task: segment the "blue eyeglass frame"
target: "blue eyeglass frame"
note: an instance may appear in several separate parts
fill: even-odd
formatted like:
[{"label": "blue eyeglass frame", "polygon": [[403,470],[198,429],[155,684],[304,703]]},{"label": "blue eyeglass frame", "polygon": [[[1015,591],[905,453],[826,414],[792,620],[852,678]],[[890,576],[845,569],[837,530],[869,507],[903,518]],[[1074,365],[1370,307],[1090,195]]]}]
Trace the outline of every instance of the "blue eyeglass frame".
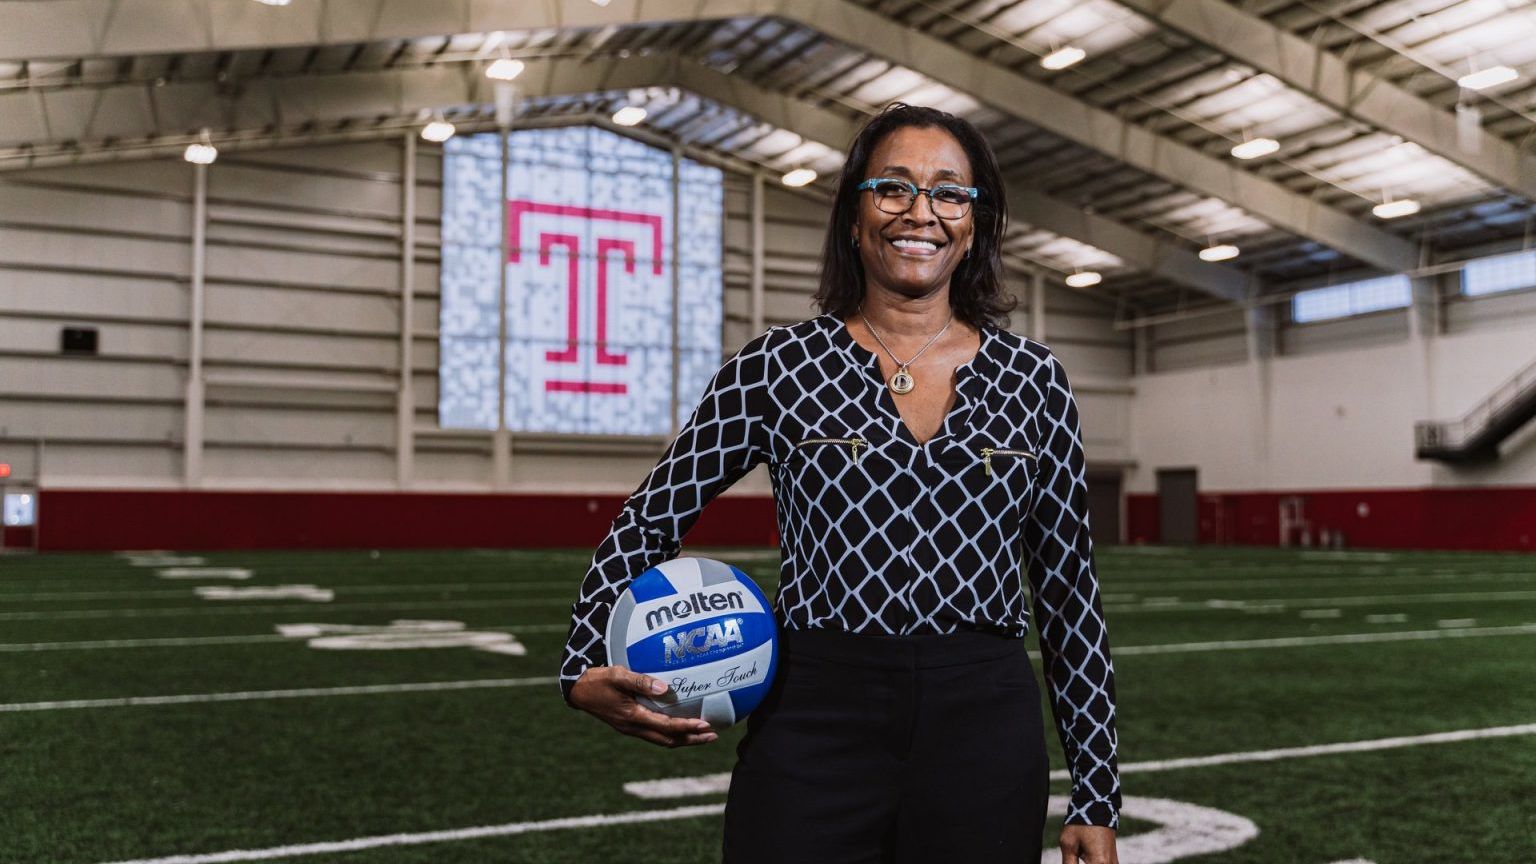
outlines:
[{"label": "blue eyeglass frame", "polygon": [[[930,188],[919,187],[909,181],[900,178],[884,177],[866,179],[856,187],[856,191],[873,190],[881,183],[895,183],[903,185],[908,189],[911,202],[907,209],[914,205],[919,195],[926,193],[930,199],[930,209],[933,209],[933,195],[934,191],[948,188],[962,190],[969,194],[972,200],[966,207],[970,208],[980,196],[980,190],[976,187],[972,187],[949,183],[938,184]],[[952,219],[963,218],[963,213],[959,216],[948,218]],[[933,215],[938,216],[935,210]],[[903,209],[902,213],[908,212]]]}]

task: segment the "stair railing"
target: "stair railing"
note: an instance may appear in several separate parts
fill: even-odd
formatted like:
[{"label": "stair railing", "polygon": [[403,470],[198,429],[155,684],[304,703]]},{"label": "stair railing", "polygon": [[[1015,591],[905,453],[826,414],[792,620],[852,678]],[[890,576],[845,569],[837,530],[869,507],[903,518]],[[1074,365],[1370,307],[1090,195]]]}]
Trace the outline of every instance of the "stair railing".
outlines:
[{"label": "stair railing", "polygon": [[1456,448],[1462,446],[1486,428],[1500,412],[1536,388],[1536,362],[1533,362],[1496,388],[1491,395],[1457,420],[1445,421],[1422,421],[1415,424],[1415,438],[1419,449]]}]

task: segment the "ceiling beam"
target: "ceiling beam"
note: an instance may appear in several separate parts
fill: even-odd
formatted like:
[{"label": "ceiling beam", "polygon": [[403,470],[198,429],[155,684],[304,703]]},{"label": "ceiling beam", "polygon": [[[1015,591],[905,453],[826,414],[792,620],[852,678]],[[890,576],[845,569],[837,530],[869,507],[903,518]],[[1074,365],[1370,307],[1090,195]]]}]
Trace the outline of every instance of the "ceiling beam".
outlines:
[{"label": "ceiling beam", "polygon": [[608,6],[560,0],[453,0],[426,4],[415,0],[302,0],[289,7],[274,8],[257,3],[191,3],[193,12],[162,0],[58,0],[44,4],[15,0],[0,0],[0,60],[230,50],[291,45],[338,44],[492,31],[637,25],[703,19],[781,17],[811,28],[848,45],[870,51],[1048,131],[1197,192],[1224,200],[1284,231],[1310,238],[1376,267],[1400,273],[1417,265],[1417,253],[1412,243],[1226,161],[1136,125],[1015,72],[980,60],[943,40],[912,29],[849,0],[711,0],[707,5],[679,0],[614,0]]},{"label": "ceiling beam", "polygon": [[[185,137],[203,127],[215,130],[295,129],[309,123],[322,127],[347,120],[369,122],[388,117],[390,129],[416,112],[462,106],[483,106],[493,102],[492,87],[473,64],[452,64],[434,68],[302,76],[275,76],[235,82],[183,82],[156,87],[141,84],[88,86],[0,95],[0,147],[31,144],[35,153],[77,142]],[[655,86],[677,88],[842,152],[860,129],[860,121],[805,100],[775,92],[678,57],[634,57],[587,60],[529,60],[516,84],[522,97],[566,96]],[[1014,220],[1092,245],[1123,260],[1127,266],[1232,302],[1242,302],[1247,277],[1235,268],[1200,261],[1194,252],[1034,190],[1016,177],[1006,182],[1009,207]],[[165,155],[166,147],[152,148],[150,155]],[[242,134],[235,137],[247,146],[252,139]]]},{"label": "ceiling beam", "polygon": [[1212,48],[1242,64],[1249,65],[1341,113],[1423,146],[1425,150],[1530,200],[1536,201],[1536,155],[1524,152],[1508,141],[1479,127],[1474,133],[1475,147],[1470,151],[1463,149],[1455,115],[1370,72],[1352,68],[1342,58],[1223,0],[1117,0],[1120,4]]}]

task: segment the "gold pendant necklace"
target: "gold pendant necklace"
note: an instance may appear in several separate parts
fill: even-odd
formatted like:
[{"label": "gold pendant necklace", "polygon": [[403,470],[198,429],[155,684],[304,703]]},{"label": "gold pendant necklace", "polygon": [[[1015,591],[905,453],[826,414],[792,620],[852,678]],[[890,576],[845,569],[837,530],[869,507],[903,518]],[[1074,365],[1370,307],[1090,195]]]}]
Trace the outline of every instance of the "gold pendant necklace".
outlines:
[{"label": "gold pendant necklace", "polygon": [[903,395],[912,391],[915,387],[915,379],[909,368],[948,328],[953,320],[953,312],[942,328],[930,338],[920,350],[907,361],[903,362],[898,359],[862,313],[861,305],[858,311],[862,321],[880,345],[897,365],[897,369],[887,382],[890,389],[896,394]]}]

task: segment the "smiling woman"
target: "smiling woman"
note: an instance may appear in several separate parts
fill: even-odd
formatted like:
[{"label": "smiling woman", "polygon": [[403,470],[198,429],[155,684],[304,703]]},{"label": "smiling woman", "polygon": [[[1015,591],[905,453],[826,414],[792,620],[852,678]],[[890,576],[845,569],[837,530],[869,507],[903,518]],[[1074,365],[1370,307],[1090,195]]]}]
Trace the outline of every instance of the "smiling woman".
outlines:
[{"label": "smiling woman", "polygon": [[770,468],[783,558],[773,612],[781,630],[779,671],[738,749],[725,813],[726,862],[795,862],[808,860],[1013,862],[1039,859],[1049,789],[1041,697],[1023,637],[1038,627],[1044,676],[1072,778],[1072,795],[1060,844],[1069,864],[1113,864],[1120,802],[1113,676],[1087,519],[1085,468],[1076,405],[1062,367],[1047,347],[1004,329],[1012,299],[1004,293],[999,248],[1006,215],[995,158],[977,131],[963,120],[933,109],[896,105],[874,118],[852,143],[827,229],[817,318],[767,329],[725,362],[656,467],[628,500],[595,554],[576,603],[561,678],[567,700],[626,733],[672,747],[716,740],[707,724],[664,717],[641,707],[637,697],[663,694],[666,682],[609,665],[602,635],[617,596],[643,571],[677,555],[682,538],[711,499],[760,463]]}]

